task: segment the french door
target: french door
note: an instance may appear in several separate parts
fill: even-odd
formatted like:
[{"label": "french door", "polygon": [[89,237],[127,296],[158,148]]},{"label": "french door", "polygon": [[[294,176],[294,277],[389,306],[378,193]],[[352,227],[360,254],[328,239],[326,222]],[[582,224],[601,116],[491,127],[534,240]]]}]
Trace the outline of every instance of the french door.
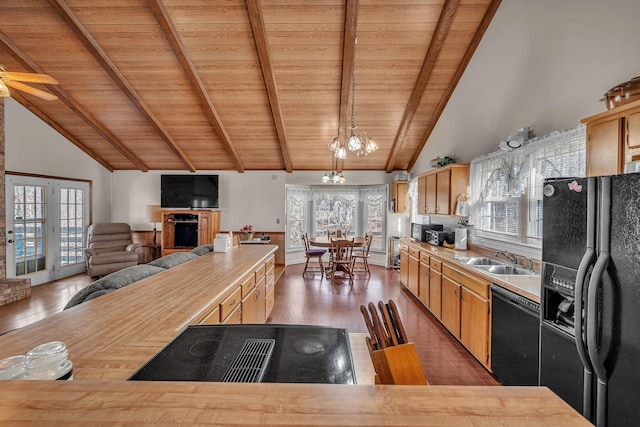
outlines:
[{"label": "french door", "polygon": [[26,277],[31,278],[32,286],[80,273],[86,269],[83,249],[86,245],[86,232],[89,221],[89,183],[48,178],[6,175],[6,263],[7,278]]}]

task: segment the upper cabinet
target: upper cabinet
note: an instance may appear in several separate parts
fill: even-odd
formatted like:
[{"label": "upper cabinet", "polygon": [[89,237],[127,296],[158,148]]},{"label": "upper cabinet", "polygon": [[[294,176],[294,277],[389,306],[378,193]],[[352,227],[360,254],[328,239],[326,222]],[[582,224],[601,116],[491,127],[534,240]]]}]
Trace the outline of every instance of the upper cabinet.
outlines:
[{"label": "upper cabinet", "polygon": [[599,114],[583,119],[582,123],[586,124],[587,139],[586,156],[587,176],[609,175],[623,173],[625,163],[640,160],[640,101],[635,101]]},{"label": "upper cabinet", "polygon": [[418,177],[418,214],[425,215],[454,215],[456,206],[456,201],[460,195],[466,195],[469,179],[469,164],[451,164],[429,172]]},{"label": "upper cabinet", "polygon": [[409,184],[408,181],[394,181],[392,185],[392,211],[396,213],[404,213],[409,212],[409,203],[408,188]]}]

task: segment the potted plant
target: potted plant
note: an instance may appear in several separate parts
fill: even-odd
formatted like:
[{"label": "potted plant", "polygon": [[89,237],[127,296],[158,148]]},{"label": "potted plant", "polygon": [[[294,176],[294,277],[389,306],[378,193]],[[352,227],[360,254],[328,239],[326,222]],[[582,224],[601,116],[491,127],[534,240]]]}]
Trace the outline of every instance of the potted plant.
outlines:
[{"label": "potted plant", "polygon": [[247,240],[253,240],[254,234],[252,225],[246,225],[240,230],[244,233]]}]

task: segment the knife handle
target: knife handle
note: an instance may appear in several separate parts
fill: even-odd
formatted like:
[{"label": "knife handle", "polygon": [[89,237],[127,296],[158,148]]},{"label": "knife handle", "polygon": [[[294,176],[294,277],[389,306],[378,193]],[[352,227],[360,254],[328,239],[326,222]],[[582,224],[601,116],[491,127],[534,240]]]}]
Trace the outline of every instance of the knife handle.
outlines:
[{"label": "knife handle", "polygon": [[362,313],[364,318],[365,324],[369,333],[372,346],[374,349],[378,349],[378,342],[377,335],[374,329],[370,315],[365,306],[361,304],[360,309]]},{"label": "knife handle", "polygon": [[389,336],[391,341],[391,345],[395,346],[399,344],[397,336],[396,330],[390,316],[387,306],[381,301],[379,301],[378,306],[379,310],[382,315],[382,320],[386,330]]},{"label": "knife handle", "polygon": [[389,340],[385,332],[378,315],[377,310],[373,302],[369,302],[368,306],[370,311],[373,322],[374,329],[376,333],[378,341],[379,347],[382,349],[388,347]]},{"label": "knife handle", "polygon": [[403,343],[407,343],[408,339],[401,319],[399,313],[398,309],[394,301],[390,299],[388,303],[390,311],[395,321],[396,329],[397,327],[399,341]]}]

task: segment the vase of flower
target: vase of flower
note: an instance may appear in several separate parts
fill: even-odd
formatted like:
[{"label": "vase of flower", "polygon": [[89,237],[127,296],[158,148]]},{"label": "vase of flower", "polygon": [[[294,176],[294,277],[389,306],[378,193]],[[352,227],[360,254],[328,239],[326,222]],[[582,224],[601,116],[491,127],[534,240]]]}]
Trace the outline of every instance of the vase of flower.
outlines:
[{"label": "vase of flower", "polygon": [[245,225],[241,230],[245,235],[246,240],[253,240],[254,236],[254,234],[253,227],[250,225]]}]

